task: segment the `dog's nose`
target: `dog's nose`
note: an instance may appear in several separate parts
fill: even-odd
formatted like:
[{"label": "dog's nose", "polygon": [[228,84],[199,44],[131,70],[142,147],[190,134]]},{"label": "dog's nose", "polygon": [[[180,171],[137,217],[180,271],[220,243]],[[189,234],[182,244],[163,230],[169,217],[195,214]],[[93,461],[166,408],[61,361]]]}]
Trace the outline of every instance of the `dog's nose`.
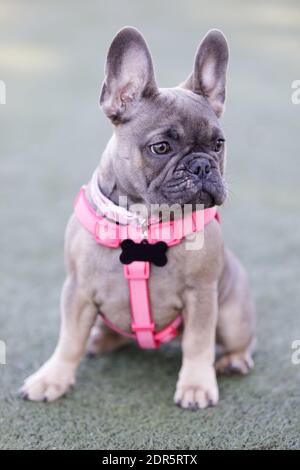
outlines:
[{"label": "dog's nose", "polygon": [[211,165],[208,159],[204,158],[195,158],[188,163],[187,170],[191,173],[200,177],[203,178],[207,177],[210,174],[211,170]]}]

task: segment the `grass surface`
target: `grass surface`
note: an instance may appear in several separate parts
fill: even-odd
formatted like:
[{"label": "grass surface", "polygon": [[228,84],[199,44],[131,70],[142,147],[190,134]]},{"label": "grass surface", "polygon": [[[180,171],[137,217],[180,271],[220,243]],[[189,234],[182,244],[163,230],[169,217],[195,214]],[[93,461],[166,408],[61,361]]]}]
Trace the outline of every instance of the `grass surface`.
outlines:
[{"label": "grass surface", "polygon": [[[300,2],[179,1],[161,2],[73,2],[54,0],[50,2],[2,0],[0,14],[0,77],[7,85],[7,105],[0,105],[1,196],[0,337],[7,344],[7,365],[0,365],[0,448],[19,449],[119,449],[300,448],[300,367],[291,363],[291,342],[300,338],[299,306],[300,302],[299,223],[300,198],[299,181],[299,127],[300,107],[291,103],[291,82],[299,78]],[[126,23],[139,27],[149,41],[156,65],[158,80],[162,87],[181,82],[191,69],[195,48],[202,35],[211,27],[223,28],[231,47],[227,110],[223,121],[228,143],[228,182],[232,192],[222,212],[225,239],[247,266],[251,277],[258,313],[258,343],[255,372],[245,378],[223,378],[219,380],[221,400],[217,408],[195,413],[183,411],[173,405],[172,398],[180,364],[180,348],[174,343],[154,352],[140,351],[133,347],[97,360],[83,360],[79,370],[77,387],[70,396],[50,405],[24,402],[17,398],[17,391],[24,377],[34,371],[51,353],[56,343],[59,323],[59,295],[64,276],[63,261],[63,232],[77,189],[91,175],[110,133],[110,127],[97,106],[106,50],[114,33]]]}]

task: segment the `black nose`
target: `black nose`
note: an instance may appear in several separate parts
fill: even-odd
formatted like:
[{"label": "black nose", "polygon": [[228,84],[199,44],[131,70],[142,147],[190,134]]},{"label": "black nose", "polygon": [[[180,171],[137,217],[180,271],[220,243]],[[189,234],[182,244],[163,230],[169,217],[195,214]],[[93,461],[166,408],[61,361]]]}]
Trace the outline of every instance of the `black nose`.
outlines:
[{"label": "black nose", "polygon": [[205,158],[195,158],[188,163],[188,167],[187,168],[189,172],[202,178],[206,177],[210,174],[211,170],[211,165],[209,161]]}]

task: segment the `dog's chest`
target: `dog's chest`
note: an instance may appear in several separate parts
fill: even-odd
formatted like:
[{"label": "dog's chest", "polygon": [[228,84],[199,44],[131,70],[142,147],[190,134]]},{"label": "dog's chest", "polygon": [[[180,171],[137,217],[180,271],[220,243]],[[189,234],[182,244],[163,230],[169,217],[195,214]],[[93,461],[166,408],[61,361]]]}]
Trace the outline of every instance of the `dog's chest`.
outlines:
[{"label": "dog's chest", "polygon": [[[95,302],[98,306],[100,312],[104,314],[114,325],[129,332],[131,331],[131,322],[129,288],[127,280],[124,275],[124,268],[119,259],[121,251],[118,249],[111,249],[103,247],[99,247],[95,262],[93,272],[93,277],[91,281],[93,288]],[[169,249],[167,256],[169,260],[165,266],[160,267],[150,264],[150,277],[148,283],[149,295],[152,315],[157,330],[161,329],[177,317],[184,310],[184,298],[183,294],[185,286],[185,259],[183,246],[177,246]]]}]

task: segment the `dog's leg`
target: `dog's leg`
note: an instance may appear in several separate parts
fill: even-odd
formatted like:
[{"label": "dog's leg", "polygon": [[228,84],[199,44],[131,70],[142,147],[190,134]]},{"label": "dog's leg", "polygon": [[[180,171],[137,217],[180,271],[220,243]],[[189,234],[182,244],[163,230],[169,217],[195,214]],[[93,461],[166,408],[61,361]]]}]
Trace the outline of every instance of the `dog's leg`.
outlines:
[{"label": "dog's leg", "polygon": [[76,285],[75,277],[71,275],[67,278],[62,291],[61,302],[62,320],[59,340],[56,348],[53,354],[47,362],[34,374],[27,378],[20,392],[22,397],[26,399],[40,401],[53,401],[66,393],[71,386],[75,384],[75,372],[81,358],[84,353],[87,340],[91,329],[95,321],[97,311],[95,305],[82,294],[82,290]]},{"label": "dog's leg", "polygon": [[118,349],[127,344],[130,343],[130,339],[119,334],[108,328],[103,322],[99,315],[91,331],[88,341],[86,351],[88,356],[92,357],[108,353]]},{"label": "dog's leg", "polygon": [[217,327],[217,344],[220,350],[220,356],[217,360],[215,366],[217,373],[223,373],[227,374],[234,373],[246,374],[253,368],[254,364],[252,357],[255,344],[255,308],[251,298],[249,284],[246,272],[238,260],[229,252],[226,253],[227,265],[227,270],[225,274],[230,287],[225,299],[221,302],[219,309]]},{"label": "dog's leg", "polygon": [[197,289],[189,290],[186,295],[186,310],[184,318],[184,328],[182,344],[183,357],[182,366],[179,375],[174,398],[175,403],[185,408],[195,409],[215,405],[218,401],[218,389],[214,365],[215,336],[217,316],[217,287],[216,282],[203,285],[197,287]]}]

